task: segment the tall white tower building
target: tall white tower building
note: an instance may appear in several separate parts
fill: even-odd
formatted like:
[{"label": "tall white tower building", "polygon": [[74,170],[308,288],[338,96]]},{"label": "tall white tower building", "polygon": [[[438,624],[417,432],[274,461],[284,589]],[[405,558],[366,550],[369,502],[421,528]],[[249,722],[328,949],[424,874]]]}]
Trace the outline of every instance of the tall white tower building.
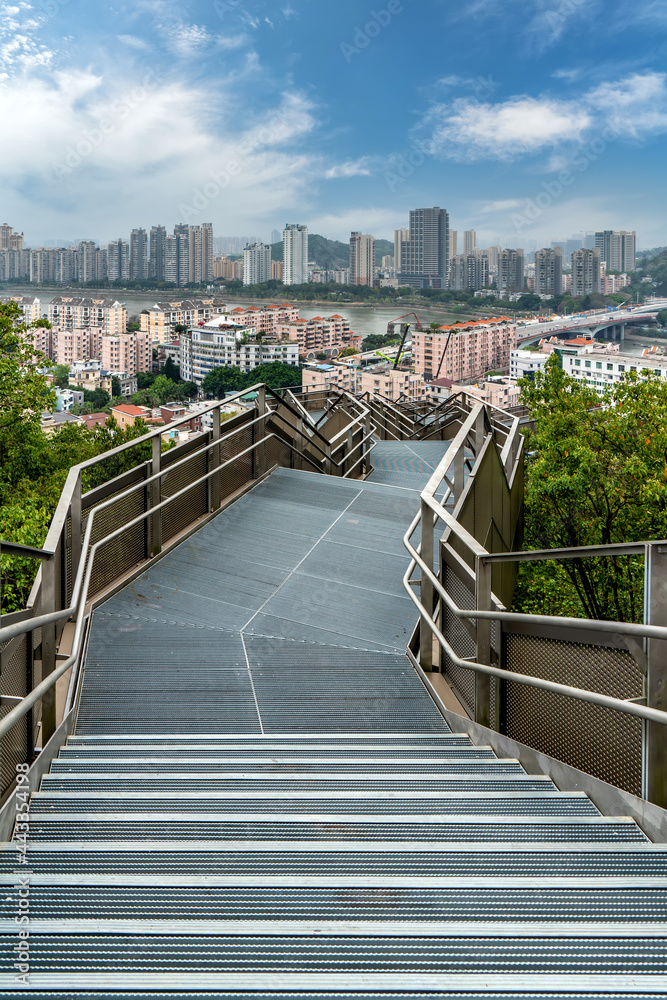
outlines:
[{"label": "tall white tower building", "polygon": [[271,245],[255,243],[246,247],[243,252],[243,285],[254,285],[267,282],[271,279]]},{"label": "tall white tower building", "polygon": [[308,281],[308,227],[303,225],[286,224],[283,233],[283,284],[288,285],[303,284]]}]

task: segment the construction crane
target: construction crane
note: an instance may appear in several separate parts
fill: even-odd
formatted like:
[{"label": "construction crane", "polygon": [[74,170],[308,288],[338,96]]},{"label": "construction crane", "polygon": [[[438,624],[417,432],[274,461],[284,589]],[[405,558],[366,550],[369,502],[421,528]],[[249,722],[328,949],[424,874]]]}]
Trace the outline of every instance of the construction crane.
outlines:
[{"label": "construction crane", "polygon": [[422,325],[417,314],[413,312],[409,312],[388,323],[387,328],[387,335],[393,335],[396,323],[400,323],[400,328],[401,340],[393,366],[394,371],[398,366],[411,324],[400,322],[408,316],[414,316],[416,323],[415,325],[417,330],[422,330]]}]

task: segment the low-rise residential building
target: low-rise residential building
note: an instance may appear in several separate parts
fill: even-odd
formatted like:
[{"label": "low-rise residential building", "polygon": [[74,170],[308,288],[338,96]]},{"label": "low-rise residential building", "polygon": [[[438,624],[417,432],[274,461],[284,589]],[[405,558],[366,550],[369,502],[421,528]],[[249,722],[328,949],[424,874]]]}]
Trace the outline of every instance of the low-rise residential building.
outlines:
[{"label": "low-rise residential building", "polygon": [[122,372],[129,376],[134,376],[139,372],[147,372],[152,370],[152,347],[149,333],[145,331],[138,331],[110,336],[106,335],[101,338],[101,356],[102,368],[114,372]]},{"label": "low-rise residential building", "polygon": [[368,393],[381,396],[391,401],[396,401],[402,396],[412,399],[421,398],[428,392],[423,377],[410,371],[394,370],[387,364],[362,368],[342,362],[335,365],[324,364],[307,366],[303,372],[303,389],[308,392],[324,389],[349,392],[356,395]]},{"label": "low-rise residential building", "polygon": [[492,377],[482,382],[464,385],[458,384],[453,385],[451,393],[463,392],[482,403],[505,409],[518,403],[521,390],[513,379],[502,377]]},{"label": "low-rise residential building", "polygon": [[540,350],[520,349],[515,349],[510,352],[510,360],[509,373],[510,377],[516,379],[529,377],[533,377],[536,372],[543,370],[551,352],[544,352]]},{"label": "low-rise residential building", "polygon": [[73,329],[52,327],[51,334],[50,358],[58,365],[66,364],[71,366],[76,362],[85,362],[93,359],[101,360],[103,329],[99,327],[90,327]]},{"label": "low-rise residential building", "polygon": [[16,321],[17,325],[22,323],[29,324],[41,318],[41,306],[40,299],[34,296],[29,296],[15,295],[13,296],[0,296],[0,303],[5,304],[10,302],[14,302],[18,305],[21,315]]},{"label": "low-rise residential building", "polygon": [[99,298],[72,296],[57,296],[48,304],[48,318],[52,326],[65,330],[75,330],[91,327],[102,328],[104,335],[116,335],[127,332],[127,312],[125,304],[110,298]]},{"label": "low-rise residential building", "polygon": [[173,302],[159,302],[140,314],[141,331],[150,334],[150,341],[155,344],[167,344],[179,339],[179,333],[176,329],[177,326],[193,327],[206,322],[213,316],[224,312],[226,308],[225,304],[217,302],[211,298],[205,299],[185,299]]},{"label": "low-rise residential building", "polygon": [[85,362],[76,362],[71,366],[69,380],[70,384],[92,391],[99,389],[103,389],[111,394],[112,388],[111,377],[111,373],[102,370],[101,362],[98,360],[90,360]]},{"label": "low-rise residential building", "polygon": [[83,391],[74,390],[67,388],[55,388],[56,400],[56,412],[64,412],[69,413],[74,405],[82,405],[84,401],[84,395]]},{"label": "low-rise residential building", "polygon": [[307,320],[299,318],[290,323],[279,325],[276,331],[280,337],[297,341],[299,346],[299,354],[309,360],[313,360],[319,352],[335,358],[343,349],[350,347],[360,350],[363,338],[350,330],[348,321],[337,313],[327,318],[317,316]]},{"label": "low-rise residential building", "polygon": [[112,407],[111,412],[116,420],[119,427],[123,429],[133,427],[137,419],[141,419],[146,420],[151,417],[152,411],[146,407],[123,403]]},{"label": "low-rise residential building", "polygon": [[192,329],[181,336],[180,370],[182,379],[194,381],[199,386],[209,371],[222,366],[234,366],[247,373],[260,365],[277,361],[296,366],[299,360],[298,344],[294,341],[270,339],[265,335],[259,336],[254,327],[245,327],[229,321],[225,316],[213,317],[209,323]]},{"label": "low-rise residential building", "polygon": [[515,322],[507,316],[494,319],[456,323],[452,326],[445,326],[435,329],[412,330],[412,348],[415,371],[423,376],[426,381],[436,378],[449,378],[456,382],[463,382],[478,378],[490,371],[508,371],[510,351],[516,347],[517,328]]},{"label": "low-rise residential building", "polygon": [[579,381],[584,382],[601,395],[623,379],[627,373],[633,372],[644,378],[650,373],[656,373],[659,377],[667,379],[667,356],[654,354],[645,356],[627,355],[598,349],[603,345],[595,345],[595,348],[590,347],[562,353],[563,368],[566,373]]},{"label": "low-rise residential building", "polygon": [[254,306],[247,307],[239,306],[221,314],[229,321],[247,327],[252,327],[259,334],[279,335],[279,327],[296,322],[299,318],[299,308],[288,303],[277,304],[271,304],[261,308]]}]

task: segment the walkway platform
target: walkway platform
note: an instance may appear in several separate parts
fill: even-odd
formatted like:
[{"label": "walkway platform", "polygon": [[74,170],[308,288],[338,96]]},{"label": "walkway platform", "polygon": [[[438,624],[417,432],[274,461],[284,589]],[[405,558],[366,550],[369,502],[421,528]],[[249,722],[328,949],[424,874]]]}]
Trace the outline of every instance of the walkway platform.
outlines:
[{"label": "walkway platform", "polygon": [[[667,847],[652,844],[632,819],[603,815],[583,793],[560,792],[547,777],[527,774],[519,763],[450,730],[403,652],[416,615],[400,584],[407,560],[400,540],[418,505],[420,485],[359,483],[280,469],[104,603],[94,614],[76,727],[31,801],[26,866],[15,843],[0,846],[0,996],[36,995],[42,1000],[233,1000],[407,1000],[627,998],[667,996]],[[415,460],[394,446],[383,453],[386,475],[424,477],[436,455],[417,445]],[[24,885],[29,891],[29,970],[27,986],[16,982],[17,915]]]}]

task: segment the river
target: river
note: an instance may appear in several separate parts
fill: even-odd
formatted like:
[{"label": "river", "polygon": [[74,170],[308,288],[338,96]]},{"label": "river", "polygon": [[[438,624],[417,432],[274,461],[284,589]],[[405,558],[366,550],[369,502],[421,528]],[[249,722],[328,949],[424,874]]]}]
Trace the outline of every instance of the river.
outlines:
[{"label": "river", "polygon": [[[318,315],[323,317],[336,313],[348,320],[352,331],[365,337],[372,334],[386,334],[388,321],[398,318],[406,307],[400,303],[396,305],[375,307],[329,303],[319,305],[296,303],[300,308],[300,315],[307,319]],[[150,308],[158,301],[177,301],[175,296],[165,296],[158,293],[151,295],[145,292],[126,292],[115,296],[111,290],[100,292],[86,292],[90,295],[117,298],[126,304],[129,317]],[[56,297],[62,294],[75,295],[81,294],[71,289],[59,291],[52,288],[42,289],[24,286],[2,291],[3,296],[20,295],[34,295],[40,299],[42,313],[46,313],[46,306]],[[423,327],[435,322],[441,325],[452,323],[471,317],[472,313],[455,314],[441,309],[418,307],[418,315]],[[268,300],[263,303],[256,300],[228,300],[221,296],[221,300],[231,309],[239,305],[269,305]],[[280,297],[276,301],[288,301],[287,297]],[[414,322],[414,317],[408,317],[408,321]]]}]

